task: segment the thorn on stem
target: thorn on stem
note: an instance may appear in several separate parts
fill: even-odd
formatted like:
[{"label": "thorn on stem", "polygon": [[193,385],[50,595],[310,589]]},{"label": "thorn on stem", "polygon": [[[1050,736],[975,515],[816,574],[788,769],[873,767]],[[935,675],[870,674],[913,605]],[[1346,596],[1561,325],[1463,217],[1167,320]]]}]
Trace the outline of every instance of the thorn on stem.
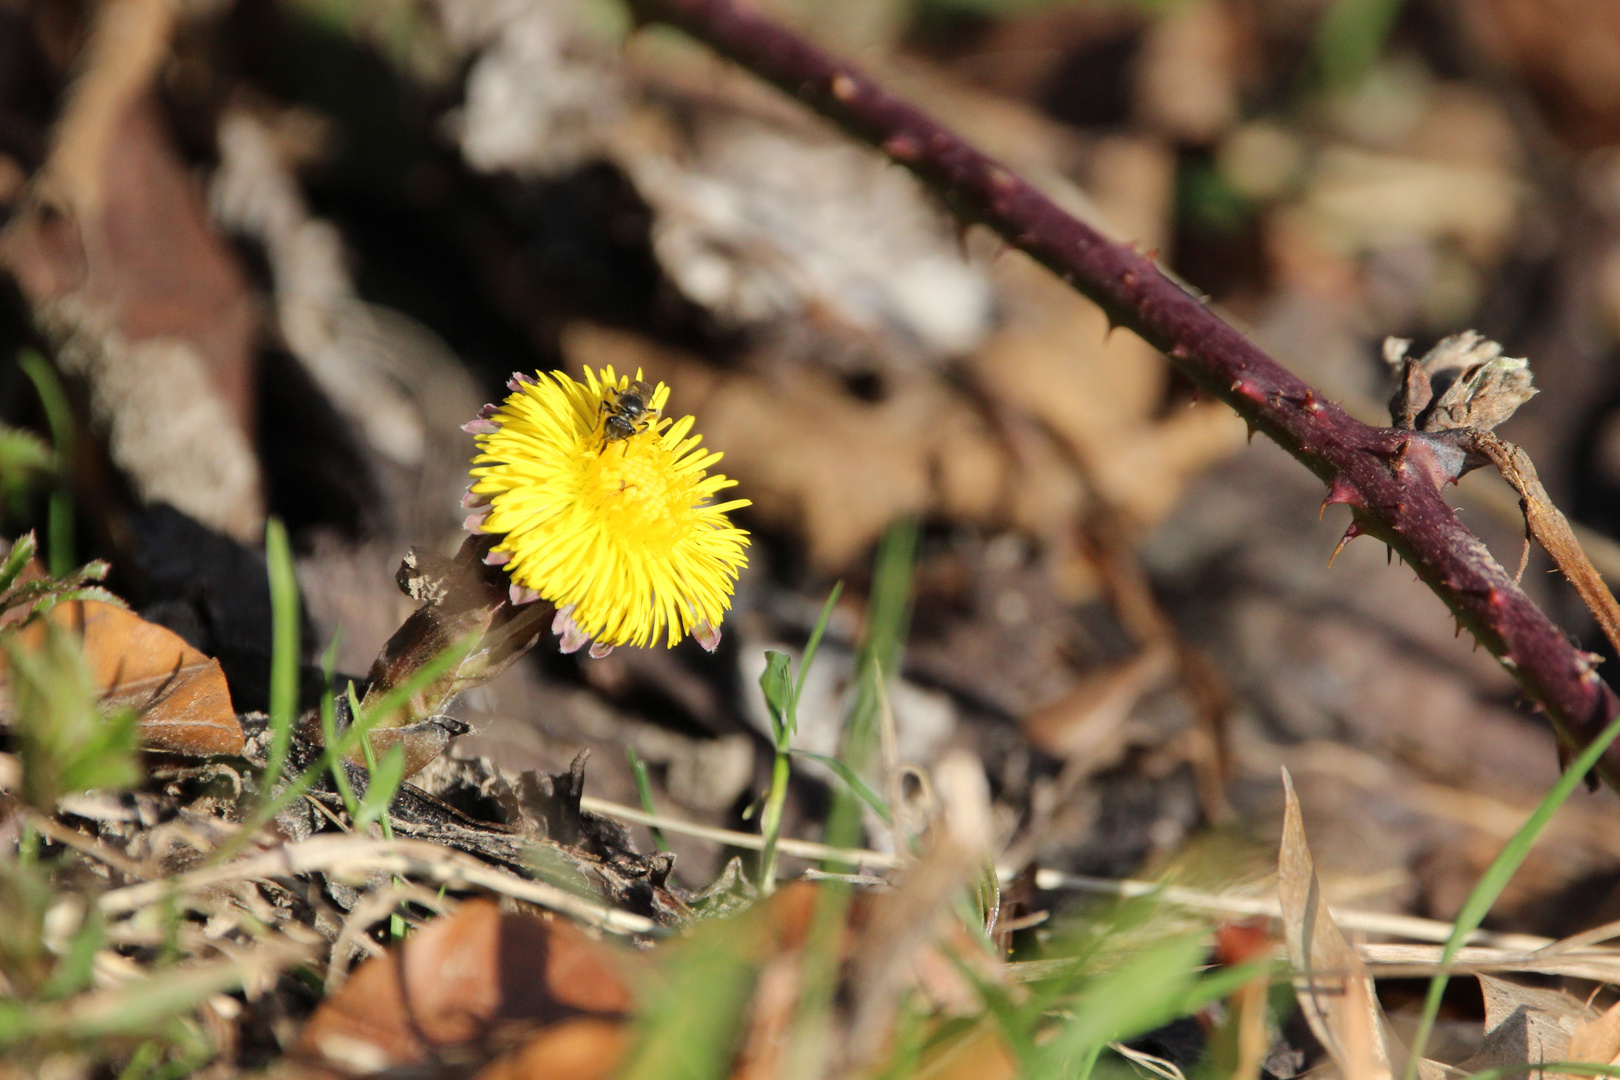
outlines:
[{"label": "thorn on stem", "polygon": [[1233,393],[1258,403],[1265,403],[1266,395],[1256,386],[1241,379],[1237,379],[1232,382],[1230,389]]},{"label": "thorn on stem", "polygon": [[899,161],[914,161],[919,155],[921,149],[912,137],[902,134],[897,134],[885,140],[881,147],[883,151]]},{"label": "thorn on stem", "polygon": [[1330,568],[1340,553],[1348,544],[1352,540],[1366,533],[1365,529],[1358,522],[1352,521],[1327,561]]},{"label": "thorn on stem", "polygon": [[1319,509],[1319,521],[1329,505],[1343,504],[1364,508],[1365,503],[1355,485],[1341,475],[1334,478],[1331,482],[1327,493]]}]

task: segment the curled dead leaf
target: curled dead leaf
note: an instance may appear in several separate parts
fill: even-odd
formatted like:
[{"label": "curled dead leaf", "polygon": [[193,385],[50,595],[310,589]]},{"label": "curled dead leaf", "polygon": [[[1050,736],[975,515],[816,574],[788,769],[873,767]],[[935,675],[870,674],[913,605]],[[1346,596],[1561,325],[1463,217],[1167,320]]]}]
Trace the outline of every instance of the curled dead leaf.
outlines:
[{"label": "curled dead leaf", "polygon": [[[86,664],[105,707],[129,707],[140,713],[137,733],[142,744],[150,749],[197,756],[240,753],[244,739],[220,662],[201,653],[173,632],[112,604],[88,600],[58,604],[45,618],[80,638]],[[37,624],[18,631],[25,647],[42,639],[45,627]]]}]

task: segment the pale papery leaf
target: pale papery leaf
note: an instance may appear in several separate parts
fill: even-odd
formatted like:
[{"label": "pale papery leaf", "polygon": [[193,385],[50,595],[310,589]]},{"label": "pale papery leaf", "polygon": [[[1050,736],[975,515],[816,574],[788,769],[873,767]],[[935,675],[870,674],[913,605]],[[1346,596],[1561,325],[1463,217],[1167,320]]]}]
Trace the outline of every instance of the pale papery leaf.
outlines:
[{"label": "pale papery leaf", "polygon": [[1572,1036],[1583,1026],[1599,1019],[1594,1011],[1582,1001],[1564,991],[1525,986],[1481,974],[1479,979],[1485,1007],[1485,1034],[1479,1051],[1459,1067],[1468,1072],[1570,1059]]},{"label": "pale papery leaf", "polygon": [[1287,769],[1283,770],[1286,810],[1278,867],[1280,904],[1288,956],[1295,975],[1296,997],[1312,1031],[1350,1080],[1388,1080],[1392,1075],[1384,1015],[1364,964],[1334,922],[1326,904],[1306,839],[1299,802]]}]

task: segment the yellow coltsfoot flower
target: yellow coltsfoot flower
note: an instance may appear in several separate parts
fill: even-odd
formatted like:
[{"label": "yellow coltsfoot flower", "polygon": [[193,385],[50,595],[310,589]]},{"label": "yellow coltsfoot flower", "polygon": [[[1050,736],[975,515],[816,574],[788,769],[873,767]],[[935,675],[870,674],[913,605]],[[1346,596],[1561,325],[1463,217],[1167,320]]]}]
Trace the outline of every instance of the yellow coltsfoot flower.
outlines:
[{"label": "yellow coltsfoot flower", "polygon": [[593,640],[592,656],[604,656],[618,644],[647,645],[663,637],[671,647],[687,634],[713,652],[738,572],[746,563],[747,532],[731,526],[727,513],[750,504],[747,499],[715,503],[715,495],[736,482],[708,471],[722,456],[700,449],[690,416],[674,421],[661,417],[670,389],[617,375],[611,366],[597,371],[585,368],[583,383],[563,374],[514,375],[502,405],[488,405],[464,429],[475,435],[478,448],[466,505],[475,511],[466,521],[470,531],[504,535],[485,560],[507,568],[514,604],[545,598],[558,608],[553,627],[567,653]]}]

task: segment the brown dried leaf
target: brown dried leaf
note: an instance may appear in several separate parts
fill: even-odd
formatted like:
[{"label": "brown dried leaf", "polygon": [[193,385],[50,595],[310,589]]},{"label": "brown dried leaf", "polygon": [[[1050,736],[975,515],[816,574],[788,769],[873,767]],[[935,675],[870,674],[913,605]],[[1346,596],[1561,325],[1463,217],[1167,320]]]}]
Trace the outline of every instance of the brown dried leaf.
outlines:
[{"label": "brown dried leaf", "polygon": [[1457,7],[1458,14],[1492,61],[1513,73],[1536,97],[1543,107],[1537,114],[1558,130],[1559,134],[1585,149],[1612,144],[1620,133],[1620,23],[1609,0],[1482,0]]},{"label": "brown dried leaf", "polygon": [[1243,34],[1234,8],[1217,0],[1197,0],[1176,6],[1150,27],[1144,39],[1136,76],[1137,108],[1151,126],[1183,142],[1201,143],[1213,141],[1239,119],[1238,82],[1244,59]]},{"label": "brown dried leaf", "polygon": [[1174,656],[1167,648],[1151,647],[1132,659],[1117,664],[1103,665],[1085,674],[1070,692],[1024,717],[1020,727],[1032,743],[1049,754],[1067,760],[1083,762],[1092,769],[1108,767],[1124,749],[1123,728],[1131,712],[1143,695],[1160,686],[1173,669]]},{"label": "brown dried leaf", "polygon": [[1620,1063],[1620,1004],[1616,1004],[1595,1019],[1589,1019],[1579,1023],[1569,1041],[1566,1060],[1585,1061],[1609,1065]]},{"label": "brown dried leaf", "polygon": [[[978,387],[1002,407],[1031,418],[1062,440],[1065,450],[1081,457],[1102,494],[1134,523],[1146,527],[1157,523],[1173,508],[1190,478],[1244,445],[1244,424],[1222,405],[1208,401],[1160,415],[1171,369],[1157,351],[1129,331],[1112,331],[1102,310],[1020,252],[1007,252],[995,265],[995,278],[1005,299],[1006,316],[996,333],[967,362]],[[1123,142],[1108,154],[1108,167],[1136,190],[1162,188],[1161,166],[1151,148]],[[1147,244],[1158,231],[1153,214],[1120,206],[1124,196],[1108,199],[1098,191],[1112,221],[1137,223],[1120,229],[1120,234]],[[1051,516],[1065,507],[1033,506],[1025,514]]]},{"label": "brown dried leaf", "polygon": [[1598,1020],[1594,1011],[1580,1000],[1563,991],[1523,986],[1480,974],[1479,978],[1485,1006],[1485,1035],[1480,1050],[1458,1068],[1470,1073],[1489,1068],[1517,1066],[1570,1059],[1572,1037],[1582,1027]]},{"label": "brown dried leaf", "polygon": [[1009,1080],[1022,1074],[1017,1058],[1007,1046],[995,1024],[984,1020],[960,1040],[948,1041],[944,1049],[926,1060],[915,1075],[926,1080]]},{"label": "brown dried leaf", "polygon": [[[747,1031],[729,1080],[768,1080],[785,1075],[792,1028],[800,1000],[802,953],[796,952],[779,954],[767,961],[761,969],[753,991]],[[775,906],[776,896],[770,902]]]},{"label": "brown dried leaf", "polygon": [[[75,601],[55,606],[45,618],[79,636],[92,679],[107,706],[126,706],[141,712],[137,734],[147,748],[190,755],[238,754],[245,739],[231,700],[229,688],[219,662],[204,655],[168,629],[146,621],[128,610],[97,601]],[[30,626],[20,631],[23,642],[43,637],[44,626]]]},{"label": "brown dried leaf", "polygon": [[474,1075],[473,1080],[605,1080],[614,1075],[628,1045],[629,1033],[622,1023],[586,1018],[568,1020],[552,1025],[533,1037],[520,1049],[494,1062]]},{"label": "brown dried leaf", "polygon": [[1288,954],[1295,973],[1296,996],[1311,1029],[1350,1080],[1387,1080],[1392,1076],[1386,1032],[1386,1022],[1365,966],[1334,922],[1326,904],[1306,840],[1300,805],[1287,769],[1282,770],[1286,801],[1284,829],[1279,855],[1279,896]]},{"label": "brown dried leaf", "polygon": [[618,957],[569,922],[501,913],[495,903],[479,899],[464,904],[455,914],[438,919],[385,955],[367,961],[313,1016],[300,1037],[299,1052],[328,1065],[371,1071],[414,1065],[455,1046],[492,1055],[504,1048],[514,1026],[546,1029],[513,1055],[506,1072],[489,1072],[490,1077],[526,1077],[552,1056],[572,1070],[554,1075],[583,1077],[605,1075],[616,1066],[623,1042],[613,1034],[631,1003]]}]

